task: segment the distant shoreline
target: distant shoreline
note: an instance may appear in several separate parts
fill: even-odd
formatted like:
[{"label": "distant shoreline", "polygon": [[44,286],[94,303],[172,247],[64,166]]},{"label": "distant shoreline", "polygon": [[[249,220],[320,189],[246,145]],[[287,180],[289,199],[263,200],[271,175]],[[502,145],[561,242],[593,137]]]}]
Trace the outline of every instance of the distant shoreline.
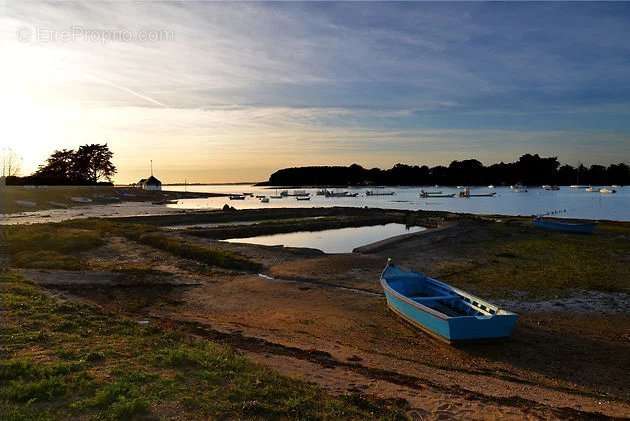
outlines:
[{"label": "distant shoreline", "polygon": [[228,183],[230,182],[226,183],[163,183],[162,186],[209,186],[230,185],[259,185],[260,182],[234,182]]}]

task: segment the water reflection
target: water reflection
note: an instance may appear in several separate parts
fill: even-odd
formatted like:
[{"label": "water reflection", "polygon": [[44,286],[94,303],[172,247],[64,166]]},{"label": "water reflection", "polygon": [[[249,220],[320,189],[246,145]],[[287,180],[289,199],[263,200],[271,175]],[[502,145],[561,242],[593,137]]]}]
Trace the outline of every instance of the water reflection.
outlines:
[{"label": "water reflection", "polygon": [[407,227],[403,224],[393,223],[383,225],[363,227],[357,227],[336,229],[313,232],[300,232],[244,238],[228,239],[224,241],[263,245],[283,245],[287,247],[294,247],[313,248],[321,250],[327,253],[349,253],[355,248],[391,237],[408,233],[413,233],[425,230],[423,227]]}]

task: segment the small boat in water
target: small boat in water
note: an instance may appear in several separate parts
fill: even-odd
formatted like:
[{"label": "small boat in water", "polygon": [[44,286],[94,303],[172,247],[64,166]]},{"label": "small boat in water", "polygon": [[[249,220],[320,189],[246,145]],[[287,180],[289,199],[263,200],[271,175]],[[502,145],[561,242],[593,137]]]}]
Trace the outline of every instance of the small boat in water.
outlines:
[{"label": "small boat in water", "polygon": [[69,199],[73,202],[78,203],[91,203],[93,200],[89,198],[85,197],[72,197]]},{"label": "small boat in water", "polygon": [[616,190],[611,188],[612,189],[605,188],[601,188],[599,191],[600,193],[605,194],[612,194],[616,193]]},{"label": "small boat in water", "polygon": [[309,196],[296,196],[296,200],[301,201],[310,201],[311,199],[311,197]]},{"label": "small boat in water", "polygon": [[395,195],[395,191],[375,191],[369,190],[367,191],[366,192],[366,196],[390,196]]},{"label": "small boat in water", "polygon": [[383,272],[380,280],[389,308],[401,318],[437,338],[450,343],[506,338],[510,336],[518,318],[517,314],[504,310],[473,295],[420,273],[404,270],[392,264],[390,260]]},{"label": "small boat in water", "polygon": [[234,195],[229,195],[229,199],[232,200],[245,200],[245,195],[241,194],[232,194]]},{"label": "small boat in water", "polygon": [[592,234],[597,224],[596,222],[571,222],[558,219],[554,219],[539,217],[534,217],[533,223],[536,227],[547,230],[565,232],[571,233]]},{"label": "small boat in water", "polygon": [[330,198],[351,197],[356,197],[358,196],[358,192],[353,193],[349,193],[348,191],[335,192],[326,190],[325,197]]},{"label": "small boat in water", "polygon": [[450,198],[455,197],[455,193],[451,194],[443,194],[440,192],[441,193],[426,192],[422,190],[421,189],[420,196],[420,197],[425,198]]},{"label": "small boat in water", "polygon": [[459,197],[463,198],[480,197],[494,197],[496,194],[496,192],[486,193],[475,193],[477,194],[471,193],[471,192],[469,188],[465,188],[464,190],[459,192]]},{"label": "small boat in water", "polygon": [[559,186],[553,185],[544,185],[541,187],[545,190],[550,191],[556,191],[560,190]]},{"label": "small boat in water", "polygon": [[269,203],[270,201],[271,200],[267,197],[263,197],[260,199],[261,203]]},{"label": "small boat in water", "polygon": [[289,196],[310,196],[310,193],[305,191],[306,190],[296,190],[289,194]]},{"label": "small boat in water", "polygon": [[527,188],[524,186],[520,184],[516,184],[511,186],[510,187],[513,192],[520,193],[524,193],[528,192]]}]

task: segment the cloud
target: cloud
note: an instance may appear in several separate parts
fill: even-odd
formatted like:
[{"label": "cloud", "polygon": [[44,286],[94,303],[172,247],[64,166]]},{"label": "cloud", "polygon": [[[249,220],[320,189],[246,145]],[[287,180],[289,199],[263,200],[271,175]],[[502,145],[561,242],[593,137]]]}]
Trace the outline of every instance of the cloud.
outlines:
[{"label": "cloud", "polygon": [[[40,131],[22,130],[14,123],[10,139],[39,144],[41,156],[53,148],[90,139],[109,138],[121,154],[141,153],[140,145],[155,145],[176,157],[180,144],[188,155],[208,157],[207,150],[213,149],[224,167],[252,157],[272,164],[308,162],[310,157],[351,160],[352,153],[374,163],[409,156],[435,162],[488,149],[488,156],[505,157],[537,148],[565,157],[613,159],[628,151],[625,142],[630,131],[630,45],[625,41],[630,23],[630,7],[622,3],[590,4],[527,3],[363,3],[65,2],[12,2],[6,5],[0,23],[4,59],[0,108],[39,118]],[[16,39],[17,30],[25,28],[63,33],[78,27],[85,31],[122,31],[134,35],[149,31],[173,36],[158,41],[93,41],[81,36],[68,41],[32,39],[28,44]]]}]

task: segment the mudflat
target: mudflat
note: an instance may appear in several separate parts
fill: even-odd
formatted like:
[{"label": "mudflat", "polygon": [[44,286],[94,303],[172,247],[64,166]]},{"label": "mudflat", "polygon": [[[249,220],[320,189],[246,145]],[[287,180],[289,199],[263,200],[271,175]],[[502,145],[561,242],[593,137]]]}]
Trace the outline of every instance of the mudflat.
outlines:
[{"label": "mudflat", "polygon": [[[163,329],[180,331],[193,338],[227,344],[253,360],[290,377],[317,384],[335,397],[351,393],[383,401],[404,400],[407,416],[425,418],[516,419],[626,417],[630,412],[630,276],[625,269],[630,259],[630,224],[604,222],[591,237],[537,231],[527,219],[357,210],[337,210],[326,213],[320,227],[384,223],[394,218],[432,227],[426,231],[362,249],[361,253],[327,255],[317,250],[259,246],[217,241],[252,230],[267,233],[274,230],[269,213],[257,212],[261,226],[237,224],[208,229],[165,230],[159,226],[172,224],[176,215],[126,221],[95,220],[67,222],[54,227],[75,239],[98,231],[98,241],[74,255],[75,261],[61,259],[68,252],[59,248],[49,263],[28,264],[28,248],[21,243],[20,257],[9,251],[8,263],[41,287],[71,300],[98,306],[112,313],[145,320]],[[444,345],[405,323],[387,310],[378,279],[388,257],[398,264],[430,274],[518,312],[521,317],[511,340],[455,346]],[[302,211],[294,220],[275,224],[280,233],[300,229],[302,222],[316,230],[315,211]],[[257,219],[249,214],[217,213],[201,219]],[[188,214],[182,223],[191,223]]]}]

